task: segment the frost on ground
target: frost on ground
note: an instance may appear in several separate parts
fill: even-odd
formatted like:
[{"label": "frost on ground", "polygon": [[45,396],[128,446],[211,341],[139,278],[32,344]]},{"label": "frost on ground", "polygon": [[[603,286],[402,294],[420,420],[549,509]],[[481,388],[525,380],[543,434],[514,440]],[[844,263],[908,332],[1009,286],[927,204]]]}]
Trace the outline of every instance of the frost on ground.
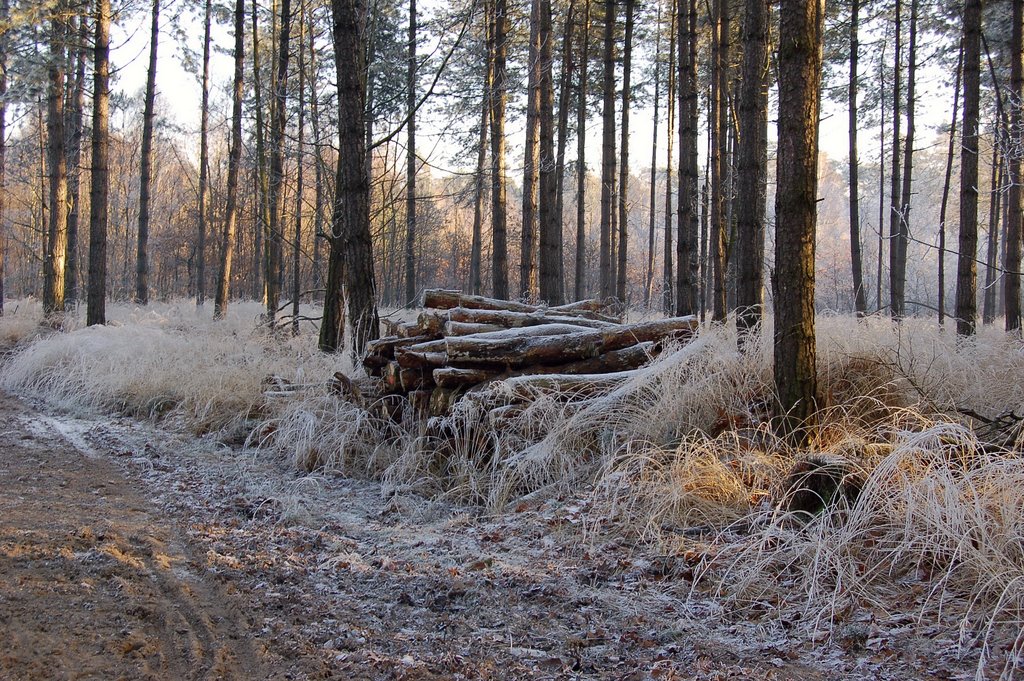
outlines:
[{"label": "frost on ground", "polygon": [[[1019,433],[972,421],[957,408],[993,418],[1024,405],[1021,344],[995,336],[968,345],[911,320],[903,326],[825,319],[820,369],[834,407],[818,430],[817,453],[842,457],[865,475],[858,501],[800,523],[779,507],[784,477],[798,455],[772,436],[763,419],[768,378],[765,348],[740,356],[727,330],[706,329],[693,344],[664,354],[640,379],[579,404],[544,395],[488,441],[484,457],[475,437],[438,446],[416,428],[385,426],[327,393],[322,384],[343,362],[312,352],[310,340],[271,340],[245,320],[218,326],[173,308],[110,328],[76,330],[21,344],[0,371],[0,386],[48,403],[11,421],[14,438],[26,434],[67,458],[45,464],[59,468],[80,460],[116,463],[123,478],[178,535],[190,572],[235,601],[267,678],[716,679],[1016,678],[1024,597],[1024,522]],[[469,410],[452,416],[448,432],[475,432]],[[270,374],[305,388],[283,395],[266,388]],[[101,417],[102,412],[149,417],[147,422]],[[245,433],[256,449],[240,447]]]}]

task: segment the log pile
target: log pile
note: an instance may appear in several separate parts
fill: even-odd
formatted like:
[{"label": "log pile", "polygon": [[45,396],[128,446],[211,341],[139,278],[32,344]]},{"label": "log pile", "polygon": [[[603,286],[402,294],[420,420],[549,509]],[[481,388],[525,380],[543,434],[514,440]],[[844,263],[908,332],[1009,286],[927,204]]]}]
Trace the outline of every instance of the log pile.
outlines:
[{"label": "log pile", "polygon": [[655,357],[667,341],[689,338],[699,325],[693,316],[624,324],[612,303],[590,300],[554,307],[536,306],[514,301],[505,301],[435,289],[424,292],[423,310],[415,323],[385,323],[388,335],[369,344],[363,363],[368,374],[379,381],[382,394],[405,397],[418,416],[444,416],[462,397],[477,395],[500,380],[512,395],[556,391],[585,394],[622,380]]}]

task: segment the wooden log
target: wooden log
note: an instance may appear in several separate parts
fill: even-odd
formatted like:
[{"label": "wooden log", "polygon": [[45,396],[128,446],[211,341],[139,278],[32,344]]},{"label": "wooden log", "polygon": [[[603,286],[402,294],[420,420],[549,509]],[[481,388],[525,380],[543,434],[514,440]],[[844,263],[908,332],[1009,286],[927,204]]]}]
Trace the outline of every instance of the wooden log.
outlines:
[{"label": "wooden log", "polygon": [[500,370],[495,370],[484,368],[472,368],[442,367],[433,370],[433,379],[436,385],[441,388],[452,388],[476,385],[496,378],[501,374]]},{"label": "wooden log", "polygon": [[603,328],[614,328],[617,324],[609,322],[562,315],[547,315],[543,313],[535,312],[530,313],[502,310],[489,310],[458,307],[447,310],[445,314],[448,321],[467,323],[488,324],[498,325],[507,328],[517,328],[554,323],[570,324],[594,329]]},{"label": "wooden log", "polygon": [[590,331],[588,327],[581,326],[574,324],[554,323],[531,326],[508,328],[500,328],[496,330],[477,333],[470,336],[473,338],[483,340],[491,340],[508,339],[535,336],[552,336]]},{"label": "wooden log", "polygon": [[385,369],[383,378],[386,391],[390,393],[407,393],[413,390],[434,388],[434,381],[430,370],[417,368],[403,368],[396,362],[390,362]]},{"label": "wooden log", "polygon": [[660,342],[672,338],[682,338],[693,333],[697,326],[697,318],[690,316],[620,326],[612,329],[598,330],[552,336],[518,336],[510,338],[489,339],[472,336],[446,339],[446,349],[449,361],[470,366],[484,364],[500,363],[512,368],[522,368],[534,365],[558,365],[581,360],[591,359],[610,351],[618,350],[643,342]]},{"label": "wooden log", "polygon": [[610,313],[618,304],[616,300],[612,299],[589,299],[572,302],[563,305],[546,308],[548,312],[554,314],[568,314],[582,312],[588,312],[604,314]]},{"label": "wooden log", "polygon": [[504,389],[510,391],[513,396],[524,399],[528,399],[540,393],[558,392],[576,397],[587,396],[614,388],[638,374],[638,369],[604,374],[564,374],[524,375],[508,379],[502,383]]},{"label": "wooden log", "polygon": [[497,331],[504,329],[505,327],[495,324],[469,323],[449,321],[444,324],[443,333],[444,337],[461,336]]},{"label": "wooden log", "polygon": [[516,301],[508,301],[474,295],[468,295],[456,290],[434,289],[427,289],[424,293],[422,306],[426,308],[447,309],[458,307],[486,310],[503,310],[519,312],[535,312],[538,307]]},{"label": "wooden log", "polygon": [[[376,356],[389,360],[394,359],[395,348],[414,345],[438,339],[440,334],[435,335],[422,335],[407,337],[403,337],[395,335],[382,338],[368,342],[366,346],[367,357]],[[371,360],[371,362],[376,362],[376,360]]]}]

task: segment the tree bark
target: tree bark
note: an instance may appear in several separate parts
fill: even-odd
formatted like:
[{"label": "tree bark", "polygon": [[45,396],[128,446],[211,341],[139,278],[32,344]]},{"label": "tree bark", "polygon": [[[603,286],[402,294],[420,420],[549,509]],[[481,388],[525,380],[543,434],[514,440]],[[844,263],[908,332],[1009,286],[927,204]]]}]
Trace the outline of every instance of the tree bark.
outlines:
[{"label": "tree bark", "polygon": [[254,276],[253,297],[259,300],[266,302],[269,269],[268,256],[264,242],[271,225],[269,187],[266,153],[266,130],[264,114],[261,57],[259,46],[258,0],[252,0],[252,41],[253,87],[255,128],[256,166],[254,177],[256,184],[256,218],[254,226],[253,272]]},{"label": "tree bark", "polygon": [[566,299],[567,293],[565,277],[564,228],[565,160],[569,129],[570,97],[573,74],[575,67],[573,56],[573,42],[576,38],[575,24],[577,20],[576,0],[569,0],[563,27],[561,63],[561,69],[558,98],[557,145],[555,164],[555,190],[556,198],[554,212],[557,222],[557,259],[562,301]]},{"label": "tree bark", "polygon": [[667,315],[671,314],[674,308],[674,295],[673,284],[674,280],[673,245],[672,229],[673,223],[672,197],[673,193],[673,144],[675,131],[676,63],[675,55],[677,40],[677,29],[678,13],[675,2],[671,2],[671,11],[667,82],[667,149],[665,179],[664,244],[663,275],[663,298],[662,312]]},{"label": "tree bark", "polygon": [[[1000,212],[1002,193],[1003,160],[1000,151],[1000,144],[993,144],[990,182],[988,227],[985,270],[985,280],[983,297],[982,320],[984,325],[988,325],[994,322],[996,314],[996,301],[998,254]],[[998,117],[993,127],[997,140],[1005,134],[1001,129],[1001,125]]]},{"label": "tree bark", "polygon": [[891,315],[898,319],[902,314],[902,301],[894,298],[896,275],[893,268],[899,263],[899,237],[902,228],[901,175],[901,79],[902,35],[901,20],[902,4],[901,0],[895,0],[894,19],[894,71],[892,97],[892,121],[893,119],[891,182],[890,190],[889,259],[889,302]]},{"label": "tree bark", "polygon": [[661,88],[661,37],[662,29],[661,6],[659,1],[657,8],[655,27],[654,78],[654,102],[651,161],[649,180],[649,195],[647,259],[643,293],[644,297],[643,304],[646,309],[650,307],[654,273],[656,209],[657,193],[656,189],[657,181],[657,145],[659,121],[659,111]]},{"label": "tree bark", "polygon": [[84,133],[84,113],[86,56],[88,36],[88,21],[82,16],[72,18],[72,35],[76,35],[76,44],[74,50],[75,77],[70,99],[68,147],[68,191],[70,207],[68,218],[66,258],[65,267],[65,305],[70,308],[80,299],[79,282],[79,240],[81,217],[81,177],[82,145]]},{"label": "tree bark", "polygon": [[768,34],[769,6],[767,0],[747,0],[743,28],[743,60],[739,109],[740,140],[738,160],[737,195],[741,198],[737,206],[737,260],[738,276],[737,299],[737,326],[741,343],[749,332],[759,324],[762,318],[763,292],[763,273],[767,179]]},{"label": "tree bark", "polygon": [[[5,32],[0,38],[0,318],[4,313],[5,289],[4,291],[5,273],[4,269],[6,237],[5,221],[6,199],[6,110],[8,38]],[[0,0],[0,23],[6,23],[10,13],[9,0]]]},{"label": "tree bark", "polygon": [[406,228],[405,251],[405,301],[407,306],[411,306],[416,297],[417,284],[416,279],[415,254],[417,222],[416,209],[416,120],[417,42],[417,11],[416,0],[409,0],[409,13],[407,57],[406,106],[407,121],[406,126],[407,137],[406,154]]},{"label": "tree bark", "polygon": [[244,90],[244,44],[245,0],[236,0],[234,22],[234,69],[232,94],[232,118],[231,141],[229,149],[226,195],[226,205],[215,301],[214,319],[223,319],[227,312],[229,299],[232,264],[238,217],[238,182],[242,142],[242,106]]},{"label": "tree bark", "polygon": [[[1021,326],[1021,248],[1022,194],[1021,190],[1022,170],[1021,156],[1019,150],[1008,157],[1009,188],[1007,214],[1005,259],[1005,327],[1007,331],[1019,334]],[[1024,0],[1012,0],[1011,68],[1010,97],[1014,104],[1011,108],[1011,118],[1010,127],[1013,135],[1019,135],[1022,125],[1021,102],[1024,97]]]},{"label": "tree bark", "polygon": [[564,301],[564,282],[562,260],[562,231],[561,216],[558,210],[558,183],[554,125],[553,36],[551,0],[539,0],[540,9],[539,44],[539,89],[540,93],[539,126],[539,243],[540,249],[537,255],[539,270],[538,282],[540,299],[552,305],[561,305]]},{"label": "tree bark", "polygon": [[369,212],[369,179],[366,166],[364,111],[365,106],[365,0],[332,0],[333,29],[338,95],[339,149],[327,289],[319,346],[322,350],[332,352],[340,349],[345,325],[346,311],[352,330],[351,347],[357,356],[363,354],[366,343],[379,336],[379,325],[375,297],[375,282]]},{"label": "tree bark", "polygon": [[[470,257],[469,290],[473,295],[480,295],[482,291],[482,254],[483,220],[485,185],[485,167],[487,156],[488,131],[490,107],[490,94],[493,82],[492,61],[489,54],[485,60],[485,71],[481,110],[480,126],[478,138],[476,173],[474,179],[474,211]],[[483,17],[485,34],[490,24],[490,3],[485,3]]]},{"label": "tree bark", "polygon": [[892,317],[899,319],[905,314],[905,294],[907,259],[909,240],[913,167],[913,148],[915,136],[915,108],[918,7],[918,0],[911,0],[911,10],[908,52],[908,79],[906,112],[907,126],[907,133],[904,145],[904,153],[899,231],[892,245],[892,263],[890,274],[892,281]]},{"label": "tree bark", "polygon": [[298,23],[299,33],[298,39],[299,45],[297,70],[299,79],[297,92],[298,116],[296,134],[296,177],[294,226],[292,252],[293,257],[292,268],[292,335],[299,335],[299,322],[301,287],[302,216],[303,210],[304,157],[303,149],[305,129],[305,107],[303,98],[305,90],[305,59],[304,20],[305,6],[301,3]]},{"label": "tree bark", "polygon": [[631,64],[633,41],[635,0],[625,0],[625,35],[623,53],[623,76],[622,99],[619,184],[618,195],[618,226],[616,280],[615,295],[624,305],[627,301],[628,208],[629,150],[629,123],[631,88]]},{"label": "tree bark", "polygon": [[696,0],[679,0],[677,24],[678,40],[679,157],[679,197],[677,227],[676,262],[677,269],[675,310],[677,315],[695,314],[699,308],[701,285],[698,266],[699,258],[700,200],[698,166],[698,97],[699,91],[697,79],[697,19]]},{"label": "tree bark", "polygon": [[817,195],[817,143],[820,100],[822,29],[824,8],[822,0],[782,0],[779,49],[779,134],[776,209],[777,216],[775,293],[774,372],[777,399],[776,414],[786,435],[794,442],[803,442],[807,437],[811,419],[817,408],[814,301],[814,268]]},{"label": "tree bark", "polygon": [[200,158],[197,219],[198,229],[196,253],[196,302],[199,307],[204,306],[206,295],[206,238],[208,230],[209,192],[209,147],[208,143],[209,107],[210,59],[212,18],[212,0],[204,0],[204,26],[201,111],[200,124]]},{"label": "tree bark", "polygon": [[490,46],[489,53],[492,60],[493,85],[490,97],[491,166],[492,174],[492,288],[494,297],[505,299],[509,298],[508,275],[507,219],[506,213],[505,120],[508,83],[506,62],[508,29],[507,0],[494,0],[494,10],[489,38]]},{"label": "tree bark", "polygon": [[150,50],[145,95],[142,136],[140,152],[140,180],[136,264],[136,281],[135,302],[141,305],[147,305],[149,301],[149,260],[148,249],[150,214],[150,198],[152,187],[153,159],[153,133],[155,114],[156,76],[158,60],[160,0],[153,0],[151,18]]},{"label": "tree bark", "polygon": [[862,250],[860,229],[858,134],[858,90],[859,24],[860,0],[851,0],[849,41],[850,47],[849,85],[848,90],[849,150],[848,154],[850,195],[849,204],[851,251],[851,263],[856,314],[861,317],[866,315],[866,301],[863,280]]},{"label": "tree bark", "polygon": [[615,0],[604,0],[603,56],[603,89],[602,166],[601,180],[600,219],[600,297],[609,297],[613,295],[615,282],[612,278],[612,219],[615,167],[615,84],[614,35],[616,15]]},{"label": "tree bark", "polygon": [[976,271],[978,188],[978,143],[980,80],[981,25],[982,0],[966,0],[965,4],[963,24],[964,37],[963,110],[960,187],[960,223],[956,302],[957,334],[967,336],[975,334],[977,307],[976,295],[977,277]]},{"label": "tree bark", "polygon": [[726,180],[728,164],[728,131],[729,127],[728,98],[730,48],[730,17],[728,0],[717,0],[712,26],[714,32],[711,106],[712,110],[711,190],[710,205],[711,214],[710,241],[713,304],[711,317],[716,321],[724,321],[727,313],[726,288],[726,242],[729,231],[726,204]]},{"label": "tree bark", "polygon": [[586,141],[587,99],[589,64],[590,22],[591,0],[584,0],[584,16],[580,39],[581,54],[578,80],[576,121],[577,133],[577,154],[576,177],[577,181],[576,202],[576,244],[574,276],[574,296],[577,301],[586,297],[586,217],[585,206],[587,171],[585,151]]},{"label": "tree bark", "polygon": [[110,0],[96,0],[96,5],[93,77],[93,102],[91,147],[89,271],[87,301],[87,325],[105,324],[109,177],[109,52],[111,11]]},{"label": "tree bark", "polygon": [[270,158],[268,184],[269,218],[266,246],[266,321],[273,328],[277,312],[280,304],[281,284],[280,273],[283,262],[284,199],[284,144],[287,115],[287,95],[288,65],[290,54],[290,37],[292,16],[290,0],[281,0],[277,57],[274,61],[275,71],[272,81],[273,99],[271,107]]},{"label": "tree bark", "polygon": [[541,44],[540,28],[541,0],[531,0],[531,13],[527,70],[528,74],[526,117],[526,133],[524,157],[524,175],[522,195],[522,222],[520,260],[519,298],[535,299],[538,293],[537,276],[538,241],[539,157],[541,102],[541,60],[540,56]]},{"label": "tree bark", "polygon": [[68,9],[62,2],[53,9],[57,13],[50,21],[50,62],[48,66],[47,111],[47,151],[49,214],[47,239],[44,266],[43,312],[48,318],[64,312],[68,201],[67,164],[64,123],[65,77],[65,57],[67,37],[67,24],[63,15]]}]

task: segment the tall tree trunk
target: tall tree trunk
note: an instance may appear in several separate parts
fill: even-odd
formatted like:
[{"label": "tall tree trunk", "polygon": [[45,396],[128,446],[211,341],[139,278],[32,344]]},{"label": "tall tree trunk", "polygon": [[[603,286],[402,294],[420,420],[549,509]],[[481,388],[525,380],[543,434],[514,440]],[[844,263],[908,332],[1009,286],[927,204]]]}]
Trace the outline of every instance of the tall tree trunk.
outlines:
[{"label": "tall tree trunk", "polygon": [[655,251],[655,236],[657,189],[657,148],[659,117],[659,109],[661,90],[661,38],[662,30],[661,3],[658,1],[655,28],[654,79],[654,102],[651,162],[649,185],[649,215],[647,255],[647,260],[644,284],[644,308],[650,307],[654,273]]},{"label": "tall tree trunk", "polygon": [[894,19],[894,70],[892,96],[892,118],[893,124],[889,227],[889,302],[891,315],[897,319],[902,315],[902,301],[896,298],[895,284],[897,275],[894,270],[899,261],[899,240],[902,227],[901,176],[901,86],[902,26],[901,22],[902,4],[901,0],[895,0]]},{"label": "tall tree trunk", "polygon": [[234,27],[235,34],[231,140],[228,161],[228,173],[226,191],[226,205],[215,301],[214,319],[222,319],[226,315],[229,301],[233,254],[236,236],[238,216],[238,183],[242,143],[242,106],[244,91],[244,42],[245,0],[235,0]]},{"label": "tall tree trunk", "polygon": [[880,312],[883,308],[882,289],[883,267],[885,252],[884,226],[885,222],[885,182],[886,148],[885,144],[886,136],[885,125],[886,117],[885,76],[885,53],[886,41],[883,41],[879,54],[878,71],[878,81],[880,90],[879,103],[880,112],[879,137],[879,165],[877,255],[876,272],[876,309]]},{"label": "tall tree trunk", "polygon": [[556,204],[554,209],[559,231],[557,260],[561,281],[562,299],[566,297],[564,243],[564,199],[565,159],[569,128],[570,96],[573,73],[575,66],[573,59],[573,42],[575,38],[575,24],[577,20],[576,0],[569,0],[563,27],[561,65],[558,100],[557,147],[555,164]]},{"label": "tall tree trunk", "polygon": [[297,70],[299,79],[297,93],[298,114],[296,136],[296,175],[292,273],[292,334],[298,336],[301,289],[301,263],[304,163],[305,105],[303,99],[305,88],[305,54],[304,25],[305,4],[301,3],[298,23],[299,33],[298,40],[299,46]]},{"label": "tall tree trunk", "polygon": [[140,182],[137,242],[135,302],[141,305],[147,305],[149,301],[149,264],[148,247],[150,216],[150,198],[152,186],[153,142],[153,132],[155,113],[155,96],[159,35],[160,0],[153,0],[151,20],[150,50],[143,117],[143,127],[140,154]]},{"label": "tall tree trunk", "polygon": [[539,77],[540,105],[539,114],[539,241],[540,249],[538,254],[540,298],[552,305],[564,304],[564,282],[561,256],[562,252],[561,215],[557,212],[558,192],[557,163],[554,134],[553,32],[551,0],[540,0],[539,49],[540,70]]},{"label": "tall tree trunk", "polygon": [[[8,40],[6,32],[0,38],[0,318],[4,312],[5,288],[4,290],[5,274],[4,266],[5,258],[6,232],[5,222],[6,194],[6,114]],[[6,23],[10,13],[9,0],[0,0],[0,23]]]},{"label": "tall tree trunk", "polygon": [[913,168],[913,149],[915,137],[916,42],[917,38],[918,0],[911,0],[911,11],[908,52],[908,77],[906,117],[907,121],[907,133],[904,145],[904,154],[900,208],[899,230],[892,245],[892,264],[890,272],[892,283],[892,317],[899,319],[905,314],[905,295],[907,256],[909,241],[909,233]]},{"label": "tall tree trunk", "polygon": [[327,288],[319,344],[321,350],[333,352],[340,349],[347,316],[352,329],[351,348],[357,356],[362,356],[367,342],[379,336],[379,325],[375,297],[375,283],[369,213],[369,178],[366,167],[365,128],[364,120],[365,104],[365,10],[364,0],[331,0],[338,98],[339,148]]},{"label": "tall tree trunk", "polygon": [[712,25],[714,32],[712,86],[711,104],[712,108],[711,207],[710,251],[711,259],[713,307],[713,321],[725,321],[727,308],[726,293],[726,241],[729,230],[726,206],[726,179],[728,164],[728,134],[729,122],[728,97],[730,47],[730,17],[728,0],[717,0]]},{"label": "tall tree trunk", "polygon": [[287,114],[287,86],[291,22],[291,0],[281,0],[277,58],[273,61],[276,70],[272,80],[273,99],[271,103],[270,158],[268,183],[269,217],[266,246],[266,321],[273,328],[280,301],[281,288],[280,271],[282,266],[284,215],[283,205],[284,183],[284,143]]},{"label": "tall tree trunk", "polygon": [[767,0],[747,0],[743,28],[743,58],[739,109],[740,140],[738,161],[737,194],[741,198],[737,206],[737,260],[738,276],[737,299],[737,325],[741,344],[749,332],[759,324],[762,318],[763,292],[763,273],[767,179],[768,34],[770,10]]},{"label": "tall tree trunk", "polygon": [[670,30],[666,100],[667,98],[667,146],[665,192],[664,236],[663,285],[663,302],[662,309],[664,314],[671,315],[674,309],[673,280],[674,269],[672,228],[673,162],[675,125],[676,67],[675,53],[677,41],[677,23],[679,16],[675,2],[670,0]]},{"label": "tall tree trunk", "polygon": [[700,203],[698,157],[698,118],[697,45],[697,19],[696,0],[678,0],[677,34],[678,39],[679,155],[679,197],[677,227],[678,233],[676,252],[677,279],[676,298],[676,314],[681,315],[696,314],[701,301],[700,252]]},{"label": "tall tree trunk", "polygon": [[823,0],[782,0],[779,49],[779,134],[776,209],[777,216],[775,293],[774,372],[777,399],[776,412],[787,435],[796,443],[806,440],[817,405],[814,300],[814,270],[817,187],[817,144],[820,96]]},{"label": "tall tree trunk", "polygon": [[850,0],[850,58],[848,96],[849,144],[848,160],[849,166],[849,204],[852,274],[856,315],[863,317],[866,313],[866,301],[863,280],[862,250],[860,228],[858,134],[858,90],[859,24],[860,0]]},{"label": "tall tree trunk", "polygon": [[[482,96],[480,126],[478,138],[476,173],[474,179],[474,213],[470,260],[469,284],[468,289],[472,295],[482,295],[482,259],[483,213],[488,135],[490,104],[490,94],[493,78],[491,58],[489,54],[485,61],[484,91]],[[486,2],[483,18],[486,32],[490,22],[490,6]]]},{"label": "tall tree trunk", "polygon": [[405,251],[405,305],[410,306],[415,305],[417,289],[415,261],[416,231],[416,174],[417,170],[416,145],[416,98],[417,64],[416,48],[417,40],[417,15],[416,0],[409,0],[409,14],[407,56],[406,109],[408,119],[406,126],[407,137],[406,160],[406,228]]},{"label": "tall tree trunk", "polygon": [[210,60],[212,11],[212,0],[204,0],[204,28],[200,130],[200,159],[198,197],[198,229],[196,255],[196,306],[203,306],[206,296],[206,238],[208,230],[209,190],[209,152],[208,148]]},{"label": "tall tree trunk", "polygon": [[82,146],[84,130],[84,115],[86,55],[88,36],[88,23],[84,16],[72,18],[72,34],[76,36],[76,44],[74,48],[75,77],[70,100],[68,147],[68,192],[70,207],[68,218],[67,241],[65,271],[65,303],[68,308],[79,300],[79,228],[81,220],[81,174]]},{"label": "tall tree trunk", "polygon": [[[1021,251],[1022,195],[1021,191],[1022,169],[1020,153],[1009,154],[1008,177],[1009,185],[1007,215],[1005,261],[1005,302],[1005,327],[1007,331],[1019,334],[1021,326]],[[1010,97],[1015,104],[1011,109],[1010,131],[1014,135],[1019,135],[1022,127],[1021,102],[1024,97],[1024,0],[1012,0],[1011,76]]]},{"label": "tall tree trunk", "polygon": [[44,270],[43,311],[48,317],[62,313],[64,309],[64,286],[67,231],[68,202],[67,161],[64,126],[65,74],[67,31],[66,19],[63,15],[68,9],[60,2],[55,9],[56,15],[50,20],[50,62],[48,66],[47,113],[47,164],[49,173],[48,194],[50,208]]},{"label": "tall tree trunk", "polygon": [[600,211],[600,292],[602,299],[613,295],[615,282],[612,278],[612,216],[615,168],[615,84],[614,35],[616,15],[615,0],[604,0],[603,59],[603,88],[602,165]]},{"label": "tall tree trunk", "polygon": [[271,223],[269,182],[267,169],[266,146],[266,128],[264,114],[261,57],[259,46],[259,37],[258,0],[252,0],[252,45],[253,85],[255,124],[256,167],[254,176],[256,181],[256,215],[254,235],[253,265],[254,283],[253,292],[254,298],[265,302],[267,297],[267,279],[266,274],[269,269],[265,242]]},{"label": "tall tree trunk", "polygon": [[945,298],[945,264],[946,242],[946,218],[955,150],[956,131],[960,98],[960,88],[964,53],[963,44],[961,40],[955,76],[953,108],[950,127],[942,197],[940,208],[938,258],[938,321],[941,326],[944,322],[946,305]]},{"label": "tall tree trunk", "polygon": [[634,21],[635,0],[625,0],[625,39],[623,53],[623,80],[621,126],[619,187],[618,194],[618,226],[616,280],[616,297],[625,304],[627,300],[628,213],[629,145],[629,122],[631,86],[631,64]]},{"label": "tall tree trunk", "polygon": [[577,130],[577,156],[576,177],[577,181],[576,202],[576,252],[574,278],[574,296],[577,301],[586,298],[586,223],[585,204],[587,171],[585,151],[586,140],[587,99],[589,64],[590,22],[591,0],[584,0],[584,17],[580,39],[580,47],[581,53],[577,92],[576,126]]},{"label": "tall tree trunk", "polygon": [[491,109],[490,114],[492,186],[492,262],[493,296],[502,300],[509,297],[508,275],[507,220],[506,208],[505,121],[508,84],[506,60],[508,28],[507,0],[494,0],[494,10],[489,38],[490,44],[489,54],[492,60],[493,86],[490,98]]},{"label": "tall tree trunk", "polygon": [[324,232],[323,224],[325,195],[324,178],[325,170],[321,147],[320,122],[317,88],[317,56],[315,48],[315,32],[313,13],[307,12],[307,24],[310,72],[309,83],[310,118],[314,141],[315,183],[313,238],[312,275],[315,300],[321,299],[321,290],[323,286],[323,276],[321,260],[321,244]]},{"label": "tall tree trunk", "polygon": [[528,76],[526,115],[526,132],[524,158],[524,174],[522,196],[522,217],[520,274],[518,295],[528,299],[534,299],[538,293],[537,278],[538,237],[539,162],[541,91],[541,60],[540,56],[541,44],[540,28],[541,18],[541,0],[531,0],[531,13],[527,70]]},{"label": "tall tree trunk", "polygon": [[87,303],[87,325],[105,324],[109,178],[109,52],[111,11],[110,0],[96,0],[93,76],[93,97],[90,186],[90,231]]},{"label": "tall tree trunk", "polygon": [[[1000,219],[1000,210],[1003,181],[1003,162],[999,143],[993,145],[989,198],[989,220],[987,242],[982,316],[983,324],[988,325],[994,322],[996,314],[996,299],[998,255],[998,238]],[[997,140],[1004,136],[998,117],[993,129]]]},{"label": "tall tree trunk", "polygon": [[982,0],[965,0],[963,27],[964,34],[963,111],[960,188],[960,223],[956,302],[957,331],[959,335],[967,336],[975,333],[977,307],[976,294],[977,279],[976,266],[977,245],[978,175],[978,144],[980,81],[981,24]]}]

